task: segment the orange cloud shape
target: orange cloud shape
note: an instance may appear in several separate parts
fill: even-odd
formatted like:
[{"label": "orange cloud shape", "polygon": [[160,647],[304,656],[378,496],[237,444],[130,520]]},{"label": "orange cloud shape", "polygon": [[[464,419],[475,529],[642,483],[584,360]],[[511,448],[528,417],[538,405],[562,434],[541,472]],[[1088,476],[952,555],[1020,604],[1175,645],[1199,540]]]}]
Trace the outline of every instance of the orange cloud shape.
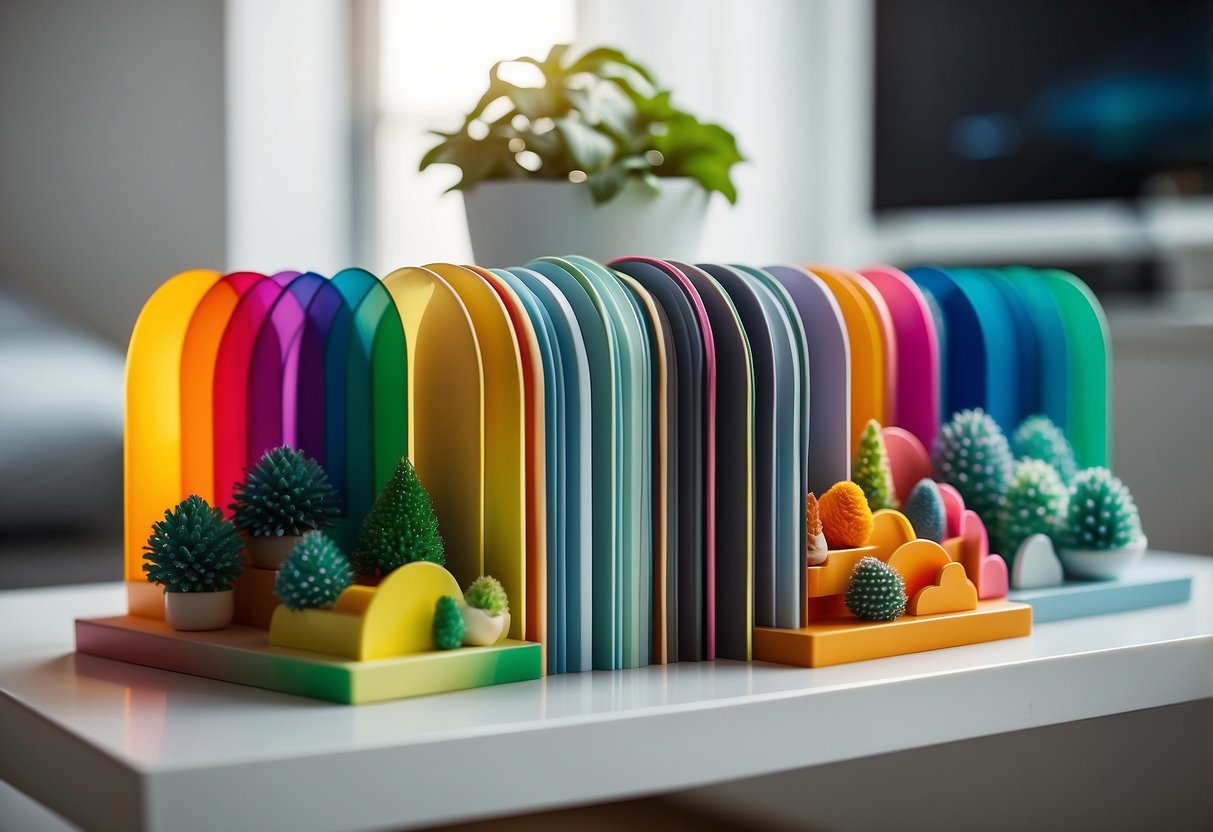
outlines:
[{"label": "orange cloud shape", "polygon": [[975,610],[978,604],[978,595],[976,587],[966,576],[964,568],[960,563],[950,562],[941,569],[934,584],[924,587],[912,596],[907,612],[911,615],[924,615]]},{"label": "orange cloud shape", "polygon": [[917,539],[899,546],[888,559],[889,566],[895,569],[903,578],[907,595],[912,598],[918,591],[933,584],[943,568],[950,563],[948,555],[938,543],[924,539]]}]

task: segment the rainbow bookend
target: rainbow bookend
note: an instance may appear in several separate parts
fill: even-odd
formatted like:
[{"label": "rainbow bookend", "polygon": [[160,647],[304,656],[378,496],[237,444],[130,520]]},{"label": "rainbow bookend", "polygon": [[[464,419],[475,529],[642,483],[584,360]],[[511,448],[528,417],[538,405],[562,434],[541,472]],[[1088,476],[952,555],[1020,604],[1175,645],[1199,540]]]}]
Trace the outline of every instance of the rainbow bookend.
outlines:
[{"label": "rainbow bookend", "polygon": [[335,274],[188,271],[171,278],[148,299],[131,336],[127,376],[124,569],[129,616],[76,624],[80,652],[349,704],[590,670],[612,671],[674,661],[755,660],[818,666],[1027,635],[1036,622],[1179,602],[1190,596],[1188,580],[1138,563],[1146,542],[1130,492],[1109,469],[1110,349],[1102,309],[1081,281],[1058,270],[740,265],[624,257],[605,263],[572,255],[544,256],[506,269],[436,263],[376,276],[357,268]]}]

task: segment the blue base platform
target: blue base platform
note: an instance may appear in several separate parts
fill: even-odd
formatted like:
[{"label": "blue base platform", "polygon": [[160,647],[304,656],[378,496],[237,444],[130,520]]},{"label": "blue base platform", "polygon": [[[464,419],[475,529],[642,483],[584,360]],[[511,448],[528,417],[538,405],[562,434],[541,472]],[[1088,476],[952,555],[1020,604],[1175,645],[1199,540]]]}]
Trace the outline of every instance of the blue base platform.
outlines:
[{"label": "blue base platform", "polygon": [[1120,578],[1113,580],[1067,581],[1059,586],[1009,591],[1009,600],[1028,604],[1033,607],[1033,624],[1188,602],[1191,596],[1191,576],[1185,572],[1146,563],[1133,566]]}]

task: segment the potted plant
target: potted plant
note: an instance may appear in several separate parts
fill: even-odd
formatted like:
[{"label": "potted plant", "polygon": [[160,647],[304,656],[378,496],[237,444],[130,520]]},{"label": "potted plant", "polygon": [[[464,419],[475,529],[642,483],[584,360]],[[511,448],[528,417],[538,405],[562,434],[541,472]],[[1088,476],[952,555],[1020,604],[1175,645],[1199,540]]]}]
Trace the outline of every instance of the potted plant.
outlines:
[{"label": "potted plant", "polygon": [[508,632],[511,620],[508,605],[508,598],[500,582],[492,576],[480,576],[465,590],[463,615],[464,623],[463,645],[491,645],[503,640]]},{"label": "potted plant", "polygon": [[246,471],[245,481],[237,484],[231,508],[235,525],[244,534],[250,559],[255,567],[277,570],[307,532],[330,527],[339,510],[337,495],[324,470],[317,461],[288,446],[280,446],[265,453],[257,464]]},{"label": "potted plant", "polygon": [[1058,553],[1067,573],[1078,578],[1103,579],[1115,578],[1144,554],[1147,542],[1141,528],[1139,512],[1127,487],[1105,467],[1096,467],[1083,470],[1077,474],[1069,490],[1069,501],[1062,547]]},{"label": "potted plant", "polygon": [[231,585],[242,572],[240,537],[232,523],[224,519],[221,512],[196,495],[191,495],[166,513],[164,519],[156,522],[144,548],[144,570],[149,581],[163,587],[165,592],[165,619],[175,630],[189,631],[219,629],[231,622],[234,607]]},{"label": "potted plant", "polygon": [[330,538],[322,532],[314,531],[305,535],[283,563],[275,580],[274,593],[288,609],[297,610],[330,607],[353,580],[353,573],[348,558]]},{"label": "potted plant", "polygon": [[[650,72],[618,50],[600,47],[575,57],[568,45],[555,45],[544,60],[526,57],[492,66],[488,88],[456,132],[434,131],[442,140],[421,159],[421,170],[437,163],[460,167],[463,176],[451,190],[462,190],[476,262],[488,265],[517,265],[542,254],[576,253],[603,260],[629,253],[696,259],[709,195],[718,191],[733,203],[737,196],[729,172],[743,158],[731,133],[719,125],[704,123],[672,103],[669,91],[660,88]],[[527,87],[502,78],[502,70],[529,69],[538,82]]]}]

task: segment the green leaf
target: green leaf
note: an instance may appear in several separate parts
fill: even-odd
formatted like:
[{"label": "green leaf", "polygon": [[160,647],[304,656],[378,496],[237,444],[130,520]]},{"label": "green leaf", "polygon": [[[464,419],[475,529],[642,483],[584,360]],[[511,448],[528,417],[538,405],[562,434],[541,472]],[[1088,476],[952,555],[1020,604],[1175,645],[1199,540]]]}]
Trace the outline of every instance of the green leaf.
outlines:
[{"label": "green leaf", "polygon": [[591,174],[602,170],[615,154],[615,145],[610,136],[576,119],[563,118],[555,120],[555,128],[561,135],[572,159],[579,169]]}]

